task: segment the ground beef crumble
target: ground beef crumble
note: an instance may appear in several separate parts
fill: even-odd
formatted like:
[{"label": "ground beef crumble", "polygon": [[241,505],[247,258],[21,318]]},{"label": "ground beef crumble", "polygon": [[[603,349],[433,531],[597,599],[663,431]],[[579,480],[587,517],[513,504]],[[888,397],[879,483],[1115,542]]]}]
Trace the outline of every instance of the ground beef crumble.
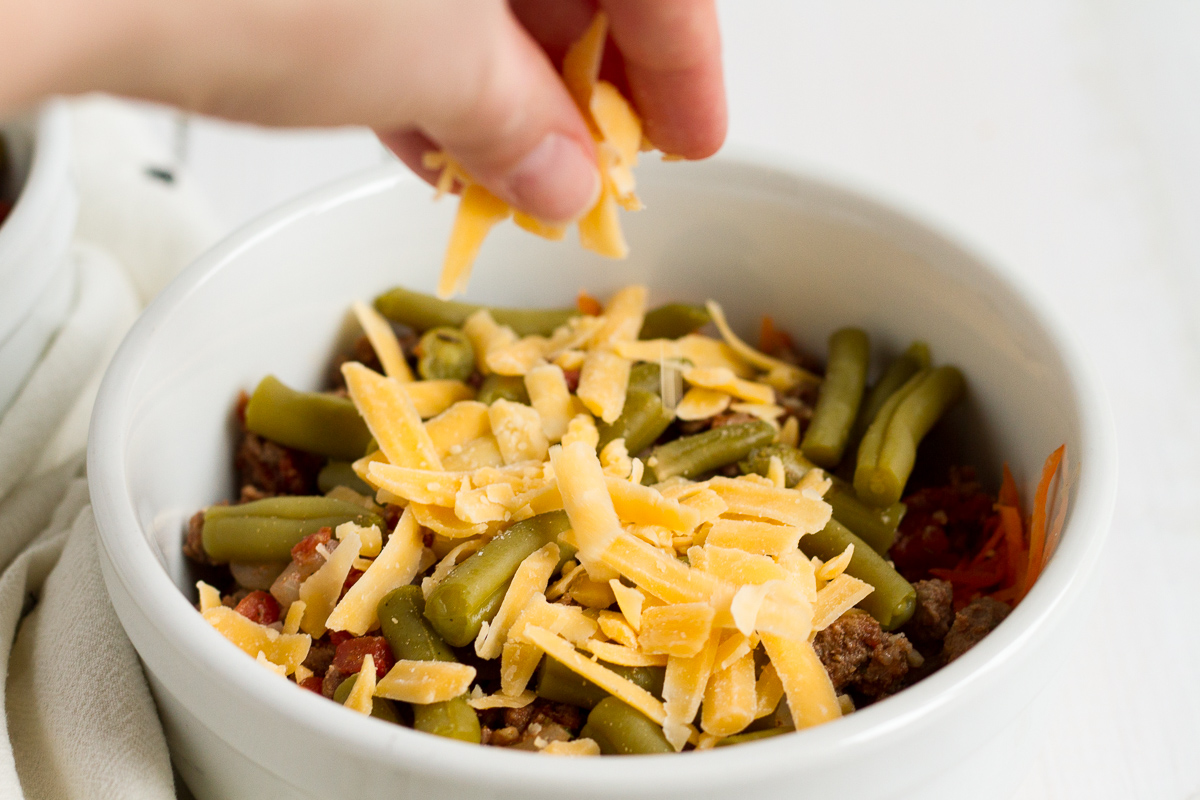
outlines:
[{"label": "ground beef crumble", "polygon": [[532,704],[516,709],[490,709],[477,712],[480,718],[483,744],[518,749],[540,749],[538,739],[543,742],[571,740],[576,736],[585,719],[584,711],[574,706],[538,698]]},{"label": "ground beef crumble", "polygon": [[944,663],[949,663],[964,654],[993,630],[1007,617],[1011,610],[1008,605],[986,596],[974,599],[955,615],[954,621],[944,640],[942,656]]},{"label": "ground beef crumble", "polygon": [[906,636],[919,647],[939,649],[954,619],[953,600],[953,586],[947,581],[936,578],[918,581],[913,584],[916,594],[915,612],[903,629]]},{"label": "ground beef crumble", "polygon": [[879,699],[899,691],[906,683],[913,647],[904,634],[885,633],[876,620],[866,613],[852,610],[816,635],[813,645],[836,690],[850,692],[869,701]]}]

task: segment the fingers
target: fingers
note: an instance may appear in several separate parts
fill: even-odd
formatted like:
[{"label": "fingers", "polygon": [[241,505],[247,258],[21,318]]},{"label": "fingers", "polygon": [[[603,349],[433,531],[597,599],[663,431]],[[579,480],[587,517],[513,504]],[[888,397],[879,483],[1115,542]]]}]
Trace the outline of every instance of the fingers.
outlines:
[{"label": "fingers", "polygon": [[695,159],[710,156],[718,150],[725,138],[727,119],[717,14],[713,0],[602,0],[601,5],[609,14],[611,35],[624,58],[625,70],[633,100],[644,120],[647,137],[663,152]]},{"label": "fingers", "polygon": [[441,74],[426,76],[436,87],[417,108],[420,131],[451,152],[474,178],[504,200],[540,218],[555,221],[567,221],[582,215],[595,202],[600,186],[592,138],[580,114],[543,51],[513,17],[505,3],[473,3],[472,32],[462,29],[450,53],[430,54]]}]

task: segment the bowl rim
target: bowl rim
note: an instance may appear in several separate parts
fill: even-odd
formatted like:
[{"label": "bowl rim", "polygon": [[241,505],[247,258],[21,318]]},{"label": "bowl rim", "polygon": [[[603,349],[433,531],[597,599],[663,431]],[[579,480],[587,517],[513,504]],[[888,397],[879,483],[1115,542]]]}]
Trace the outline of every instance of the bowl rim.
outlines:
[{"label": "bowl rim", "polygon": [[[72,136],[70,112],[65,101],[57,98],[44,104],[30,123],[32,144],[29,168],[13,202],[12,210],[0,226],[0,310],[0,341],[5,341],[29,311],[31,306],[61,270],[70,241],[77,209],[71,172],[72,162]],[[24,268],[30,254],[45,247],[58,247],[62,252],[54,253],[57,262],[39,270]],[[69,234],[60,242],[45,242],[49,225]],[[9,298],[18,305],[10,307]]]},{"label": "bowl rim", "polygon": [[710,787],[736,774],[769,777],[831,760],[838,751],[877,743],[946,712],[957,698],[1000,674],[1079,593],[1095,571],[1113,513],[1117,478],[1116,431],[1104,385],[1074,336],[1034,286],[975,248],[892,199],[820,177],[788,157],[759,150],[743,150],[692,166],[739,183],[754,179],[802,184],[806,193],[856,208],[868,218],[889,223],[971,264],[981,277],[1006,290],[1041,327],[1063,361],[1079,414],[1082,471],[1068,525],[1054,557],[1026,598],[998,629],[958,660],[898,694],[833,723],[784,736],[686,758],[655,756],[632,759],[541,759],[532,771],[530,755],[471,745],[427,735],[355,714],[261,670],[247,670],[244,655],[204,622],[159,563],[139,523],[125,484],[125,436],[133,411],[127,398],[141,365],[141,359],[160,323],[197,288],[242,252],[299,219],[364,194],[382,192],[416,178],[394,166],[374,167],[308,193],[239,229],[191,265],[152,302],[128,334],[108,368],[94,406],[88,446],[88,481],[101,541],[115,577],[158,633],[196,667],[211,673],[291,723],[321,732],[335,746],[381,764],[394,764],[419,775],[449,774],[458,785],[493,786],[508,780],[540,791],[595,781],[614,795],[645,790],[668,780],[675,789]]}]

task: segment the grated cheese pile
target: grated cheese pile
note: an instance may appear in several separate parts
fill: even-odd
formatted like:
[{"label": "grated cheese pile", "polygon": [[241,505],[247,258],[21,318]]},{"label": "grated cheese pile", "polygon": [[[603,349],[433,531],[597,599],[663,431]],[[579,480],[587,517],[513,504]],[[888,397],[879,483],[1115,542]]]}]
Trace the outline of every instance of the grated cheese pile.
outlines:
[{"label": "grated cheese pile", "polygon": [[[676,751],[690,743],[704,748],[768,715],[785,696],[797,729],[841,716],[840,701],[810,642],[873,589],[845,573],[849,551],[825,563],[803,557],[796,543],[827,525],[832,509],[822,498],[831,482],[816,470],[794,489],[784,488],[781,467],[771,479],[755,475],[641,485],[644,464],[617,439],[597,453],[598,423],[620,416],[632,365],[678,353],[692,362],[681,374],[685,392],[675,411],[680,419],[707,418],[734,405],[776,426],[780,439],[789,435],[774,397],[778,384],[799,378],[769,360],[745,356],[745,346],[694,334],[679,341],[637,341],[646,310],[647,288],[634,284],[618,291],[598,316],[578,316],[548,337],[518,336],[481,309],[465,322],[481,372],[523,377],[531,405],[498,400],[489,407],[470,398],[457,399],[424,421],[406,387],[412,376],[402,369],[384,376],[352,361],[342,366],[351,397],[380,449],[352,464],[356,473],[377,492],[376,501],[404,507],[399,523],[384,543],[378,530],[347,523],[335,531],[340,544],[300,587],[300,600],[287,611],[284,632],[256,624],[221,606],[211,587],[201,587],[204,617],[246,652],[285,675],[299,672],[311,639],[328,629],[362,635],[379,628],[375,607],[387,591],[417,582],[427,595],[453,568],[515,522],[564,508],[572,528],[521,562],[495,617],[485,624],[473,646],[480,659],[499,660],[501,691],[485,695],[468,665],[434,662],[398,662],[384,678],[355,684],[356,708],[370,712],[370,694],[417,703],[435,702],[466,694],[474,708],[521,708],[533,700],[529,682],[545,653],[656,721]],[[600,663],[666,667],[662,700]],[[351,589],[339,595],[352,565],[365,571]],[[576,557],[559,567],[560,544],[577,548]],[[577,390],[571,393],[563,368],[580,370]],[[591,745],[577,745],[548,752],[591,754]],[[755,654],[761,649],[770,662],[756,677]],[[374,326],[373,336],[391,337],[391,328]]]},{"label": "grated cheese pile", "polygon": [[[640,150],[650,148],[643,135],[642,122],[630,104],[611,83],[598,79],[609,25],[605,13],[597,12],[584,35],[569,49],[563,64],[563,80],[589,127],[595,140],[601,179],[601,191],[593,207],[578,222],[580,242],[586,248],[606,257],[624,259],[629,252],[618,219],[618,207],[632,212],[644,207],[636,194],[633,172]],[[423,159],[425,168],[440,171],[436,185],[438,198],[459,185],[461,198],[445,255],[437,293],[443,299],[464,291],[483,241],[493,226],[511,217],[519,227],[549,240],[563,239],[567,226],[545,222],[515,210],[473,180],[460,164],[444,151],[428,152]]]}]

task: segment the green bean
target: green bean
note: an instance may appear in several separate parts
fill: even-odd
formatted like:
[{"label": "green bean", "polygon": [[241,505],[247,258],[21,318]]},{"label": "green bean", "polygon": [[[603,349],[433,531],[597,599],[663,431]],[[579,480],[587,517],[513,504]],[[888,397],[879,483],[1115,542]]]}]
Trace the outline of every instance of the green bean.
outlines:
[{"label": "green bean", "polygon": [[833,483],[824,498],[832,508],[833,518],[848,528],[865,541],[877,552],[885,556],[894,543],[898,527],[906,511],[906,504],[898,502],[884,508],[878,508],[862,502],[858,497],[852,485],[835,477]]},{"label": "green bean", "polygon": [[[424,615],[425,601],[420,586],[409,585],[396,588],[382,599],[377,608],[382,634],[388,642],[394,656],[398,660],[457,661],[453,653]],[[413,728],[425,732],[478,744],[482,738],[477,715],[467,703],[464,695],[447,701],[429,704],[412,704]]]},{"label": "green bean", "polygon": [[775,428],[766,422],[758,420],[751,422],[727,425],[677,439],[655,447],[647,461],[646,478],[644,482],[652,483],[676,476],[693,478],[744,458],[754,449],[770,443],[775,438]]},{"label": "green bean", "polygon": [[784,469],[785,485],[790,488],[795,486],[808,471],[817,468],[798,449],[786,444],[776,443],[757,448],[738,464],[742,474],[755,474],[767,476],[771,456],[779,457]]},{"label": "green bean", "polygon": [[[599,702],[610,696],[608,692],[588,679],[581,676],[547,655],[542,661],[538,670],[536,692],[538,696],[551,701],[569,704],[588,709],[594,708]],[[606,667],[660,698],[666,670],[662,667],[627,667],[600,662]]]},{"label": "green bean", "polygon": [[367,497],[373,497],[375,493],[354,471],[349,462],[334,460],[330,460],[322,469],[318,475],[317,482],[319,490],[323,493],[327,493],[337,486],[343,486],[351,489]]},{"label": "green bean", "polygon": [[495,374],[489,374],[484,379],[477,393],[476,398],[479,402],[489,405],[498,399],[505,399],[510,401],[530,405],[530,400],[523,378],[519,376],[506,376]]},{"label": "green bean", "polygon": [[470,341],[460,329],[442,326],[430,329],[423,334],[419,341],[417,351],[419,355],[417,368],[421,378],[428,380],[447,379],[465,381],[470,377],[475,367],[475,353]]},{"label": "green bean", "polygon": [[511,327],[518,336],[535,335],[547,336],[571,318],[581,314],[575,308],[551,309],[518,309],[484,306],[455,301],[447,301],[399,287],[395,287],[376,298],[374,305],[382,315],[393,321],[405,324],[420,332],[439,327],[461,327],[467,318],[480,309],[487,308],[496,322]]},{"label": "green bean", "polygon": [[629,391],[637,390],[657,394],[661,392],[661,369],[659,363],[649,362],[639,362],[632,365],[628,386]]},{"label": "green bean", "polygon": [[425,600],[421,588],[415,585],[406,585],[389,592],[378,604],[377,613],[383,635],[397,660],[443,661],[452,662],[457,661],[452,651],[424,616]]},{"label": "green bean", "polygon": [[841,554],[849,543],[854,545],[852,559],[844,572],[869,584],[875,589],[857,605],[873,616],[885,630],[894,630],[909,620],[915,610],[916,590],[886,560],[860,538],[836,520],[831,520],[821,531],[801,537],[800,548],[806,556],[829,560]]},{"label": "green bean", "polygon": [[283,445],[341,460],[353,460],[361,456],[370,437],[367,427],[350,400],[327,393],[301,392],[290,388],[269,374],[256,387],[245,409],[245,425],[248,430]]},{"label": "green bean", "polygon": [[364,526],[383,525],[381,518],[356,504],[319,496],[283,496],[229,506],[211,506],[206,509],[202,534],[202,544],[208,556],[216,562],[236,561],[257,562],[290,560],[290,549],[302,539],[324,527],[334,528],[349,520]]},{"label": "green bean", "polygon": [[597,704],[590,712],[586,723],[580,732],[580,738],[590,738],[597,742],[603,755],[627,755],[673,753],[674,749],[665,737],[661,726],[640,712],[614,697],[608,697]]},{"label": "green bean", "polygon": [[[370,716],[392,723],[400,724],[400,719],[391,701],[381,697],[374,697],[372,701],[372,708]],[[334,692],[333,699],[344,706],[355,684],[358,674],[356,673],[342,681]]]},{"label": "green bean", "polygon": [[476,744],[481,743],[481,731],[477,714],[467,701],[465,695],[447,701],[425,704],[412,704],[415,729],[423,732]]},{"label": "green bean", "polygon": [[[907,507],[899,502],[882,509],[866,504],[859,500],[851,484],[835,476],[830,476],[833,484],[823,498],[832,506],[833,517],[863,539],[881,554],[885,554],[894,542],[896,532]],[[794,487],[808,471],[815,468],[796,448],[783,444],[773,444],[755,450],[738,465],[743,474],[756,473],[766,477],[771,456],[779,457],[784,468],[785,486]]]},{"label": "green bean", "polygon": [[475,639],[482,622],[490,620],[496,610],[487,616],[481,616],[479,611],[488,605],[489,600],[511,580],[524,559],[549,542],[557,542],[559,535],[569,529],[570,524],[564,510],[539,515],[517,523],[493,539],[453,569],[433,590],[427,599],[425,616],[442,637],[452,646],[462,647]]},{"label": "green bean", "polygon": [[706,309],[702,307],[679,303],[668,303],[646,313],[638,338],[643,340],[660,339],[677,339],[693,332],[710,322],[711,318]]},{"label": "green bean", "polygon": [[771,728],[750,732],[746,732],[722,738],[714,744],[715,747],[724,747],[737,745],[764,739],[790,732],[781,728]]},{"label": "green bean", "polygon": [[832,333],[829,342],[829,356],[824,380],[820,387],[817,404],[801,445],[801,450],[809,460],[827,469],[834,469],[841,460],[862,400],[869,359],[869,341],[865,332],[859,329],[847,328]]},{"label": "green bean", "polygon": [[598,426],[598,449],[601,449],[610,442],[618,438],[624,438],[627,451],[631,454],[637,454],[654,443],[673,421],[674,415],[666,410],[657,394],[636,389],[632,389],[627,392],[625,404],[621,414],[611,425],[601,422]]},{"label": "green bean", "polygon": [[880,378],[866,395],[860,408],[858,418],[855,424],[855,440],[860,439],[888,398],[918,372],[929,367],[931,359],[928,344],[919,341],[911,343],[905,352],[891,362]]},{"label": "green bean", "polygon": [[954,367],[945,366],[919,373],[911,379],[886,402],[875,420],[868,429],[860,447],[854,477],[854,487],[859,497],[867,502],[880,507],[891,505],[900,499],[915,462],[917,448],[921,440],[939,419],[963,394],[966,386],[961,372]]}]

